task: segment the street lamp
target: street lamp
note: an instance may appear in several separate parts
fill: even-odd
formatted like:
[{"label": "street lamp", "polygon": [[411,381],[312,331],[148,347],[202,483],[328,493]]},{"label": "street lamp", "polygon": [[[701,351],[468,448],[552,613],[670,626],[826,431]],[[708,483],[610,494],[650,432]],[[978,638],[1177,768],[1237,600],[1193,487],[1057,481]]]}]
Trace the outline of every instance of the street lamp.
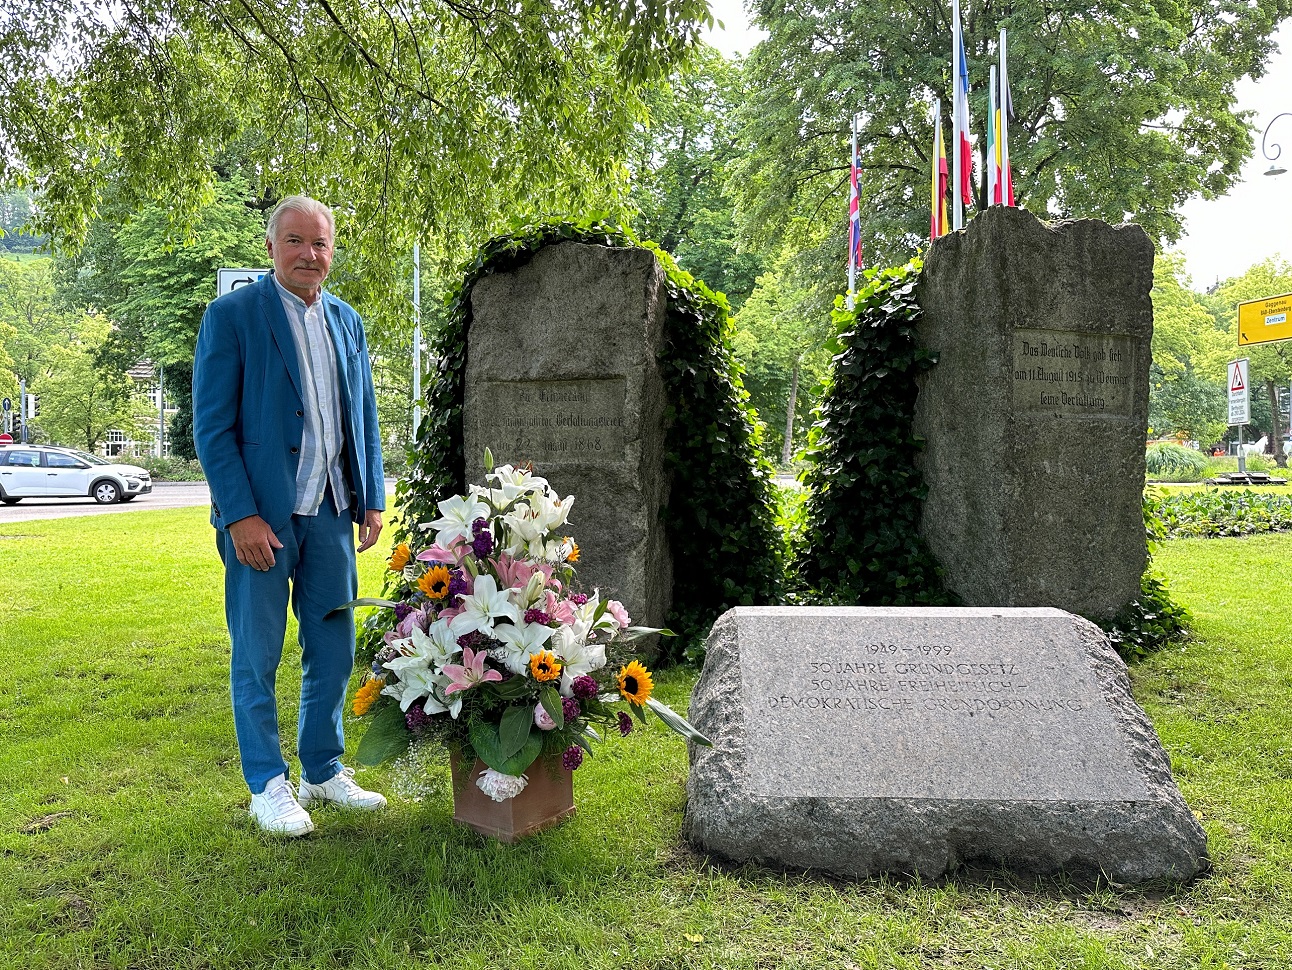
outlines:
[{"label": "street lamp", "polygon": [[1292,118],[1292,112],[1284,112],[1275,116],[1267,126],[1263,135],[1261,145],[1263,155],[1272,162],[1265,175],[1270,176],[1277,176],[1285,173],[1287,169],[1277,163],[1281,153],[1281,147],[1276,143],[1270,143],[1269,147],[1273,149],[1273,155],[1265,145],[1270,131],[1275,122],[1285,117]]}]

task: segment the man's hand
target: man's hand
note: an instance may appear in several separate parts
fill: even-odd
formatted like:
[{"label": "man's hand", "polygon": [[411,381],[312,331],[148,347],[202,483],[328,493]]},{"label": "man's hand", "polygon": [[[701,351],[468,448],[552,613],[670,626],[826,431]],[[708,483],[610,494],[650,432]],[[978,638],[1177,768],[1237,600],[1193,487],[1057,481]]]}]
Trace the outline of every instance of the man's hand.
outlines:
[{"label": "man's hand", "polygon": [[373,546],[376,542],[382,530],[382,512],[378,510],[367,510],[364,522],[359,525],[358,535],[360,542],[356,552],[361,553]]},{"label": "man's hand", "polygon": [[228,528],[228,533],[233,540],[238,561],[260,571],[267,571],[275,565],[274,550],[283,547],[265,520],[256,514],[232,523]]}]

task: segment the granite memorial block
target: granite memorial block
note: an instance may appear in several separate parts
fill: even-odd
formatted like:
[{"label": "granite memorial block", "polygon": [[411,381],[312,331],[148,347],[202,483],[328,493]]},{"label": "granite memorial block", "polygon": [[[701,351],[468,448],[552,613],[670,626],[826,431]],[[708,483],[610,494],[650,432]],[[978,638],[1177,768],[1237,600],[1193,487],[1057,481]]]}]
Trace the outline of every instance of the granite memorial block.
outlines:
[{"label": "granite memorial block", "polygon": [[888,873],[932,879],[968,863],[1029,873],[1064,872],[1083,879],[1102,875],[1121,884],[1190,879],[1208,867],[1205,835],[1180,795],[1153,727],[1131,697],[1125,667],[1096,625],[1051,608],[739,607],[723,615],[711,631],[703,673],[693,694],[689,720],[715,743],[711,749],[692,746],[684,834],[697,848],[729,860],[812,870],[856,878]]},{"label": "granite memorial block", "polygon": [[940,238],[931,249],[919,282],[920,344],[938,353],[938,364],[921,378],[914,429],[927,442],[917,460],[928,487],[920,532],[946,571],[945,581],[967,606],[1053,606],[1096,619],[1110,618],[1138,595],[1147,555],[1142,513],[1152,316],[1153,244],[1138,225],[1114,227],[1092,220],[1046,225],[1022,209],[994,206],[976,216],[965,231]]},{"label": "granite memorial block", "polygon": [[483,453],[488,446],[497,464],[528,462],[562,494],[576,496],[568,527],[580,546],[579,581],[623,602],[636,624],[663,627],[671,604],[672,568],[660,510],[667,504],[669,483],[664,467],[664,390],[656,358],[663,336],[667,296],[664,273],[649,250],[565,242],[540,249],[531,261],[513,271],[483,276],[471,291],[472,322],[468,334],[463,421],[467,481],[483,481]]}]

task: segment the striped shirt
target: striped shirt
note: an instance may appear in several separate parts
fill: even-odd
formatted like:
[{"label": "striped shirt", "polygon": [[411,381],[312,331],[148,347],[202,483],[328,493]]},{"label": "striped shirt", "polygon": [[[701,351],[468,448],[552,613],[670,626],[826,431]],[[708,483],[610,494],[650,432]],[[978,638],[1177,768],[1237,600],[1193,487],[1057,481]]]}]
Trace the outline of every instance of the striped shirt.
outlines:
[{"label": "striped shirt", "polygon": [[341,412],[341,397],[335,348],[327,328],[321,295],[309,306],[299,297],[282,286],[275,274],[274,279],[295,341],[302,386],[304,423],[297,475],[294,514],[315,516],[324,498],[325,486],[330,483],[337,511],[349,509],[348,491],[342,460],[344,433]]}]

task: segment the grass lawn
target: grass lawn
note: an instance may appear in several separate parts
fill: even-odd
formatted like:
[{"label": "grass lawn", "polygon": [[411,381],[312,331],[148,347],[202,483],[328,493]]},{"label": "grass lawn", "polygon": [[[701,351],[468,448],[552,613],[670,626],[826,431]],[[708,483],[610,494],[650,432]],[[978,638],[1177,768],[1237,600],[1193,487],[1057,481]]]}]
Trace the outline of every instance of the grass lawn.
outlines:
[{"label": "grass lawn", "polygon": [[[1186,888],[1155,894],[963,877],[920,887],[880,879],[854,885],[710,863],[678,841],[686,763],[684,747],[659,725],[608,745],[576,775],[577,817],[567,826],[508,848],[451,825],[450,793],[443,788],[418,803],[399,797],[378,817],[320,810],[314,836],[288,843],[262,837],[248,818],[227,699],[227,641],[222,618],[220,570],[204,508],[14,524],[0,528],[0,650],[12,679],[0,710],[0,967],[172,968],[289,967],[622,968],[1277,968],[1292,965],[1292,626],[1285,601],[1292,535],[1168,542],[1156,557],[1177,595],[1195,614],[1198,640],[1143,662],[1133,673],[1136,694],[1158,727],[1186,798],[1208,830],[1216,871]],[[683,708],[695,674],[677,671],[661,678],[663,699]],[[285,724],[294,721],[299,669],[285,661],[280,692]],[[382,559],[363,556],[363,591],[376,592]],[[359,779],[389,791],[390,774],[368,770]]]}]

